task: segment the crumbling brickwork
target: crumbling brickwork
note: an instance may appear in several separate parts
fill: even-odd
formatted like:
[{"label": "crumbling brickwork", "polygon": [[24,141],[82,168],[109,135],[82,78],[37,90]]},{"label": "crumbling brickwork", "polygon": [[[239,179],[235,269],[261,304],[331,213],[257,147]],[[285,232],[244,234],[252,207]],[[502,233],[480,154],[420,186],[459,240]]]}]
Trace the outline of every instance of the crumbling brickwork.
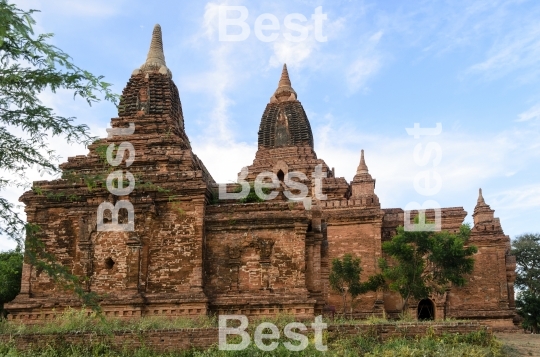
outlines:
[{"label": "crumbling brickwork", "polygon": [[[90,144],[88,154],[69,158],[61,167],[64,174],[60,180],[35,182],[33,188],[20,198],[25,203],[28,220],[41,228],[39,236],[47,252],[82,280],[84,289],[102,296],[101,305],[106,315],[124,317],[156,315],[191,316],[212,313],[234,313],[252,315],[292,314],[302,318],[310,318],[331,309],[341,311],[341,298],[330,290],[328,280],[332,260],[349,252],[361,258],[364,279],[377,272],[382,242],[391,239],[406,217],[403,209],[382,209],[363,152],[353,182],[347,182],[316,155],[309,120],[293,88],[285,65],[277,88],[261,119],[258,150],[245,178],[251,184],[262,171],[275,174],[280,183],[278,196],[271,201],[247,203],[232,199],[219,201],[217,184],[193,151],[184,129],[184,118],[178,90],[165,63],[160,26],[155,26],[147,62],[134,71],[122,94],[118,117],[112,119],[108,137]],[[511,326],[514,314],[513,283],[515,276],[515,260],[509,253],[509,238],[503,232],[499,221],[480,195],[474,214],[474,227],[470,243],[479,247],[475,270],[465,288],[452,289],[441,296],[432,296],[436,320],[447,317],[481,319],[499,327]],[[30,321],[51,317],[64,307],[82,306],[74,294],[61,288],[45,273],[24,262],[21,294],[6,307],[12,319]],[[402,300],[396,293],[378,291],[361,295],[353,310],[354,316],[365,317],[385,311],[391,316],[400,312]],[[285,197],[287,173],[299,172],[307,176],[303,182],[308,188],[308,200],[290,200]],[[105,202],[131,204],[134,211],[133,218],[126,209],[119,209],[116,216],[110,208],[103,211],[103,224],[133,224],[134,230],[114,231],[100,229],[99,206]],[[442,229],[457,232],[466,215],[462,207],[442,209]],[[114,170],[121,170],[124,178],[133,175],[136,187],[127,194],[113,194],[109,185],[120,188],[120,182],[106,184],[106,179]],[[126,150],[111,166],[111,153],[128,143],[136,153],[132,159]],[[233,192],[240,186],[230,185],[226,191]],[[415,310],[419,302],[411,302],[411,309]],[[319,188],[315,174],[322,178]]]}]

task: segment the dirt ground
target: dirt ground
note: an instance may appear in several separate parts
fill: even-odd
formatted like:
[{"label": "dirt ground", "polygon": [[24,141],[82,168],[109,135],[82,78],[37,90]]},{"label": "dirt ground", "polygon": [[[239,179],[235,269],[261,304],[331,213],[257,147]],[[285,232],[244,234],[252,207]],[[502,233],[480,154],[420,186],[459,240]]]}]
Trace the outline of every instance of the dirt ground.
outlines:
[{"label": "dirt ground", "polygon": [[523,356],[527,356],[540,357],[540,334],[533,335],[529,334],[515,333],[495,333],[496,337],[500,339],[507,347],[507,350],[510,356],[514,357]]}]

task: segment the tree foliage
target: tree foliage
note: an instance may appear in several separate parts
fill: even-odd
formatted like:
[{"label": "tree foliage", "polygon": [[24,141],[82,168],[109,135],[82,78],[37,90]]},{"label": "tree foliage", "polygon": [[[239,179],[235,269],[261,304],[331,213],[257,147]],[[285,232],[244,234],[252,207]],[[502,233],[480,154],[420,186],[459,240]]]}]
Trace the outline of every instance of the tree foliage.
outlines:
[{"label": "tree foliage", "polygon": [[15,251],[0,252],[0,318],[2,317],[3,307],[4,303],[8,302],[14,299],[20,290],[21,284],[22,267],[23,259],[23,255],[20,250],[13,250]]},{"label": "tree foliage", "polygon": [[[34,20],[32,16],[37,10],[24,11],[5,0],[0,0],[0,193],[8,187],[27,187],[26,173],[33,168],[54,174],[60,173],[57,163],[58,157],[48,144],[51,137],[59,137],[69,143],[79,143],[88,144],[94,140],[87,125],[74,123],[75,118],[61,116],[38,99],[43,92],[56,93],[60,90],[69,92],[85,101],[90,105],[100,100],[99,96],[115,103],[119,97],[110,90],[110,84],[102,81],[103,76],[96,76],[74,64],[68,54],[48,42],[53,35],[49,33],[45,34],[35,34],[33,30]],[[69,269],[56,261],[54,256],[47,254],[39,237],[41,233],[39,226],[28,224],[18,215],[15,205],[0,195],[0,236],[12,238],[17,241],[19,248],[25,245],[25,254],[30,264],[41,268],[64,287],[74,290],[87,302],[92,296],[84,292],[77,278],[70,273]]]},{"label": "tree foliage", "polygon": [[540,233],[535,234],[524,234],[517,237],[512,243],[512,253],[516,258],[517,269],[516,272],[517,273],[515,285],[519,290],[528,290],[535,294],[540,294]]},{"label": "tree foliage", "polygon": [[342,259],[337,258],[333,259],[331,271],[329,276],[330,286],[333,290],[341,295],[342,299],[342,303],[343,313],[345,313],[347,302],[347,296],[350,296],[350,311],[352,314],[353,308],[353,302],[358,295],[371,291],[375,291],[380,284],[377,277],[370,277],[367,282],[360,282],[360,276],[362,272],[361,259],[353,257],[351,254],[345,254]]},{"label": "tree foliage", "polygon": [[512,243],[512,254],[515,255],[517,265],[515,286],[518,290],[516,305],[519,315],[523,317],[523,327],[530,328],[536,333],[540,331],[540,233],[534,234],[524,234],[517,237]]},{"label": "tree foliage", "polygon": [[446,231],[435,232],[431,231],[407,231],[401,226],[397,228],[397,233],[391,240],[382,244],[383,251],[390,259],[380,259],[381,274],[390,290],[398,292],[404,300],[402,311],[407,311],[409,298],[413,298],[419,300],[427,298],[433,293],[443,293],[450,285],[463,286],[466,282],[466,274],[472,273],[474,266],[474,258],[471,256],[477,252],[476,246],[465,246],[470,236],[470,226],[466,224],[460,227],[459,233],[454,234]]},{"label": "tree foliage", "polygon": [[518,297],[516,301],[516,305],[518,313],[523,319],[522,324],[523,328],[532,330],[533,333],[540,333],[540,297],[527,290],[518,293]]},{"label": "tree foliage", "polygon": [[[1,171],[0,182],[0,191],[9,186],[27,186],[25,178],[27,171],[32,168],[52,173],[59,173],[56,153],[47,146],[50,137],[63,137],[66,141],[86,144],[95,139],[91,136],[87,125],[74,123],[74,118],[59,115],[40,101],[39,95],[47,90],[55,93],[59,90],[66,90],[90,104],[100,101],[97,95],[101,94],[107,100],[116,102],[117,96],[111,92],[109,83],[102,81],[103,77],[94,75],[87,71],[76,66],[65,52],[48,42],[53,34],[34,34],[33,27],[35,23],[32,17],[36,10],[24,11],[4,0],[0,0],[0,165]],[[0,196],[0,235],[14,238],[22,245],[25,222],[16,214],[14,205],[6,199]]]}]

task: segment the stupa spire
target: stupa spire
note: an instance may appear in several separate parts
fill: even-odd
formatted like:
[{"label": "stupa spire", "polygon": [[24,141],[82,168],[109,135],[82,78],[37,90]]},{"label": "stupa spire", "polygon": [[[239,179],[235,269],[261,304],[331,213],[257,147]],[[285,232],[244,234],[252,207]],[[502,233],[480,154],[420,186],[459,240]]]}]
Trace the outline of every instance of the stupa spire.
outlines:
[{"label": "stupa spire", "polygon": [[376,179],[375,181],[369,173],[369,171],[365,161],[364,151],[362,148],[360,162],[357,168],[356,174],[353,179],[351,183],[351,197],[354,199],[360,199],[360,204],[365,205],[379,205],[379,201],[377,196],[374,191]]},{"label": "stupa spire", "polygon": [[353,179],[353,182],[365,181],[365,180],[369,181],[373,180],[374,181],[372,177],[369,173],[369,171],[365,161],[364,152],[363,148],[361,151],[361,155],[360,162],[357,168],[356,174]]},{"label": "stupa spire", "polygon": [[285,63],[283,66],[281,77],[279,81],[278,88],[281,87],[291,87],[291,83],[290,78],[288,72],[287,66]]},{"label": "stupa spire", "polygon": [[367,174],[369,173],[368,168],[365,162],[364,154],[364,150],[362,148],[361,152],[361,156],[360,163],[357,169],[357,175],[362,174]]},{"label": "stupa spire", "polygon": [[479,188],[479,196],[477,201],[477,205],[486,205],[485,201],[483,197],[482,190],[483,189]]},{"label": "stupa spire", "polygon": [[154,63],[162,65],[166,65],[164,53],[163,48],[162,33],[160,24],[156,24],[153,30],[151,42],[149,50],[147,57],[146,63]]},{"label": "stupa spire", "polygon": [[270,103],[277,102],[295,101],[297,98],[297,94],[292,87],[291,81],[288,72],[287,65],[284,63],[281,76],[278,85],[278,87],[271,98]]},{"label": "stupa spire", "polygon": [[475,226],[480,223],[485,222],[491,222],[498,219],[494,217],[494,211],[490,207],[485,201],[483,195],[482,190],[480,187],[476,206],[475,207],[473,215],[474,224]]},{"label": "stupa spire", "polygon": [[153,72],[157,72],[168,75],[172,77],[172,72],[166,67],[165,57],[163,47],[162,32],[160,24],[156,24],[153,29],[153,31],[149,50],[147,56],[146,62],[138,69],[133,72],[133,74],[137,74],[141,72],[146,73]]}]

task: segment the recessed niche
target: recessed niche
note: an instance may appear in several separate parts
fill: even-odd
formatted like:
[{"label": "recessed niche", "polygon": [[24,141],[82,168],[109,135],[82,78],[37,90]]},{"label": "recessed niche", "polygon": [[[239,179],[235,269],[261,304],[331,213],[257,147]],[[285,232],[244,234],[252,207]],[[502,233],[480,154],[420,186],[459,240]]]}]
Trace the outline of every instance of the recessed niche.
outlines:
[{"label": "recessed niche", "polygon": [[279,181],[284,182],[285,175],[283,171],[281,170],[279,170],[277,174],[277,177]]},{"label": "recessed niche", "polygon": [[105,260],[105,268],[110,270],[111,269],[113,268],[115,263],[113,259],[110,257]]}]

